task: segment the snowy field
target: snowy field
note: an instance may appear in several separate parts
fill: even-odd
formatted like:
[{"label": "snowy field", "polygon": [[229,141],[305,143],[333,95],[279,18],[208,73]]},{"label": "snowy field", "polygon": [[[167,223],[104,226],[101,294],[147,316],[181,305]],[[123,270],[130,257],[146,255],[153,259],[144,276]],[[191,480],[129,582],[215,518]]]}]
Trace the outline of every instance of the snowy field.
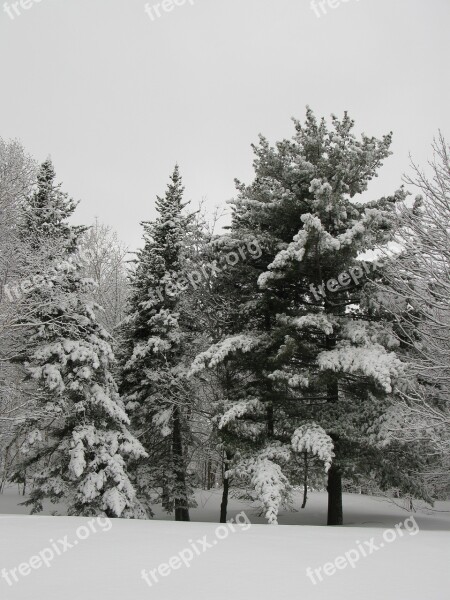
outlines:
[{"label": "snowy field", "polygon": [[[346,526],[338,528],[323,527],[326,514],[326,494],[313,493],[305,510],[281,514],[279,527],[266,525],[252,504],[233,499],[230,504],[229,519],[244,511],[238,519],[243,525],[217,530],[216,518],[220,501],[220,490],[197,492],[199,508],[192,510],[193,523],[176,523],[158,518],[148,522],[120,520],[93,522],[89,519],[45,516],[26,516],[27,509],[16,506],[22,499],[10,488],[0,498],[1,525],[0,568],[6,569],[11,586],[3,575],[0,584],[0,600],[116,600],[156,599],[161,600],[212,598],[216,600],[329,599],[450,600],[450,503],[437,503],[433,510],[420,510],[413,514],[418,530],[410,519],[400,535],[394,526],[409,519],[409,513],[383,499],[347,494],[344,498]],[[43,512],[47,515],[56,510],[53,505]],[[340,564],[339,568],[325,567],[326,563]],[[144,569],[151,586],[141,577]],[[313,575],[309,577],[305,571],[312,568]],[[391,533],[386,537],[386,528],[391,528]]]}]

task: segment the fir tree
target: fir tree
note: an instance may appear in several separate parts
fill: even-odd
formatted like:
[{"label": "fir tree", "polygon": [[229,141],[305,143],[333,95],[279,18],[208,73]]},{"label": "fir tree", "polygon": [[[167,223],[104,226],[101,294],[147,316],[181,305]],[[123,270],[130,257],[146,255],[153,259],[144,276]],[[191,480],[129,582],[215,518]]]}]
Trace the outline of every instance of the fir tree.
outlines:
[{"label": "fir tree", "polygon": [[68,220],[73,214],[78,204],[61,191],[61,184],[55,183],[56,175],[52,161],[49,157],[41,166],[37,175],[37,186],[35,191],[28,199],[24,207],[23,230],[25,238],[33,249],[42,252],[45,240],[51,245],[64,241],[64,250],[73,250],[78,237],[87,229],[81,226],[76,227],[69,225]]},{"label": "fir tree", "polygon": [[24,236],[29,236],[30,251],[34,253],[43,251],[49,261],[54,248],[58,248],[56,256],[39,275],[39,281],[26,296],[28,315],[21,324],[28,335],[28,346],[20,359],[30,377],[37,382],[36,410],[19,428],[18,435],[26,438],[21,448],[25,458],[17,470],[16,479],[20,479],[24,471],[33,470],[32,490],[27,505],[33,506],[33,513],[42,510],[42,499],[47,498],[54,502],[63,501],[67,505],[69,515],[93,515],[104,514],[110,517],[140,517],[146,516],[136,499],[135,491],[127,474],[127,460],[145,456],[143,448],[128,430],[129,421],[117,392],[117,387],[111,372],[114,360],[110,337],[97,321],[94,312],[96,307],[89,297],[92,292],[92,282],[82,278],[80,261],[75,253],[79,236],[85,228],[71,227],[67,222],[77,205],[54,184],[55,175],[51,161],[45,161],[39,174],[37,189],[26,204]]},{"label": "fir tree", "polygon": [[[158,197],[156,203],[158,218],[153,222],[143,222],[145,247],[137,254],[135,271],[132,276],[128,318],[123,329],[126,347],[122,361],[122,391],[132,418],[133,425],[149,455],[151,460],[141,460],[136,466],[136,475],[141,495],[148,501],[161,502],[168,512],[175,512],[175,520],[189,521],[189,507],[192,503],[192,491],[186,474],[187,464],[186,453],[189,440],[189,416],[192,404],[192,393],[185,375],[186,369],[182,362],[191,334],[191,325],[183,305],[184,292],[176,285],[184,280],[184,247],[191,217],[183,215],[183,186],[178,166],[176,166],[164,197]],[[151,492],[157,492],[152,498]]]}]

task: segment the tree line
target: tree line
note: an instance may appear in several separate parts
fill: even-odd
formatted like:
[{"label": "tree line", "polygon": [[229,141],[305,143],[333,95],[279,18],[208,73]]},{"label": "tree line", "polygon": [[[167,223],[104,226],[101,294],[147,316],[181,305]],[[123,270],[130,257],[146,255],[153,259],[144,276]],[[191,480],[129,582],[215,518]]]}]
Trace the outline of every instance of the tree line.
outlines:
[{"label": "tree line", "polygon": [[229,225],[216,233],[217,223],[187,203],[179,166],[175,167],[164,195],[155,200],[157,218],[142,223],[142,247],[132,256],[113,232],[97,221],[91,228],[70,224],[77,204],[58,185],[51,159],[38,166],[18,142],[0,141],[0,451],[1,485],[18,482],[33,513],[42,510],[44,499],[65,504],[69,515],[148,518],[157,504],[179,521],[188,521],[196,487],[222,487],[222,501],[218,520],[226,522],[229,496],[232,492],[257,499],[268,522],[277,523],[280,508],[292,506],[294,489],[303,489],[303,508],[310,489],[328,490],[328,525],[343,524],[342,491],[381,493],[429,502],[449,495],[450,268],[449,148],[441,134],[434,142],[434,158],[425,171],[413,163],[411,173],[392,195],[368,202],[361,198],[391,152],[392,133],[380,138],[355,135],[351,117],[318,119],[309,108],[304,122],[294,120],[292,137],[272,145],[262,135],[254,147],[254,177],[250,185],[237,181]]}]

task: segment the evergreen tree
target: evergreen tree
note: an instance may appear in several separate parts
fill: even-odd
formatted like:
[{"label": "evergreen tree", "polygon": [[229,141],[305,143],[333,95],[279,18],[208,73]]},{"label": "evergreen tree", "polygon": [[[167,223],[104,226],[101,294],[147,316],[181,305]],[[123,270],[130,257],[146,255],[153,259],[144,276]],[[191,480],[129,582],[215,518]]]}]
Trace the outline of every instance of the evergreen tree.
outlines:
[{"label": "evergreen tree", "polygon": [[175,520],[189,521],[189,507],[192,503],[192,491],[188,480],[186,454],[190,438],[189,421],[193,399],[183,362],[192,332],[192,327],[184,305],[185,267],[185,248],[191,217],[183,215],[183,186],[178,166],[176,166],[164,197],[158,197],[156,203],[158,218],[153,222],[143,222],[145,247],[138,252],[135,271],[132,276],[128,315],[124,328],[125,350],[122,359],[122,390],[136,430],[151,459],[138,461],[136,468],[136,479],[141,495],[148,501],[161,502],[168,512],[175,512]]},{"label": "evergreen tree", "polygon": [[69,225],[68,220],[73,214],[78,204],[61,191],[61,184],[55,183],[56,175],[52,161],[49,157],[41,166],[37,175],[37,188],[29,197],[24,207],[23,233],[31,248],[42,251],[44,246],[44,241],[48,241],[50,246],[60,242],[64,242],[64,251],[73,250],[78,238],[86,229],[80,226],[76,227]]},{"label": "evergreen tree", "polygon": [[83,279],[80,261],[76,254],[78,238],[85,228],[69,226],[68,220],[77,205],[54,184],[55,175],[51,161],[45,161],[40,170],[37,189],[26,204],[23,235],[29,239],[30,255],[42,251],[49,262],[46,269],[37,275],[25,299],[29,311],[21,326],[28,336],[28,344],[20,359],[30,377],[37,382],[36,406],[37,410],[19,427],[18,435],[26,438],[21,448],[25,458],[17,470],[16,480],[20,479],[25,471],[33,470],[32,492],[26,504],[33,506],[33,513],[42,510],[42,499],[47,498],[54,502],[64,501],[70,515],[96,515],[102,513],[110,517],[140,517],[146,515],[136,499],[135,492],[127,473],[127,460],[145,456],[143,448],[128,430],[129,421],[117,392],[117,388],[111,372],[114,362],[109,336],[96,320],[94,303],[89,300],[93,282]]},{"label": "evergreen tree", "polygon": [[289,496],[289,479],[299,482],[299,471],[317,474],[317,466],[328,473],[328,524],[342,524],[342,477],[357,479],[373,477],[385,488],[395,484],[404,490],[422,492],[411,474],[421,459],[403,445],[391,440],[380,423],[393,400],[394,387],[403,367],[395,352],[398,343],[388,323],[375,316],[365,282],[379,276],[376,263],[362,262],[361,255],[391,240],[395,202],[404,198],[402,189],[390,197],[366,203],[357,200],[390,152],[391,134],[379,140],[363,135],[360,142],[353,133],[354,122],[345,114],[342,120],[333,117],[331,130],[308,109],[305,126],[295,120],[295,136],[272,147],[263,136],[255,149],[255,180],[249,187],[237,182],[239,196],[233,203],[233,220],[230,233],[216,243],[228,251],[255,238],[262,250],[262,257],[250,263],[238,262],[230,277],[230,319],[222,340],[197,357],[191,373],[226,362],[239,372],[238,383],[219,422],[233,436],[236,445],[234,473],[249,477],[262,500],[269,522],[276,522],[277,509]]}]

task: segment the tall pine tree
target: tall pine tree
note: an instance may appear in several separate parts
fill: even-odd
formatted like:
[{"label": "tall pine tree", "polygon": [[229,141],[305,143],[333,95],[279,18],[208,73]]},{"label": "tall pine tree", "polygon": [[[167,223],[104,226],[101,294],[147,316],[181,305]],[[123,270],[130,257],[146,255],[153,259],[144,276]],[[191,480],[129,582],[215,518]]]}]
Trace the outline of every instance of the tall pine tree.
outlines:
[{"label": "tall pine tree", "polygon": [[97,321],[94,313],[95,305],[88,297],[92,292],[92,282],[82,278],[80,260],[76,253],[78,239],[84,228],[70,226],[68,220],[77,205],[56,185],[53,166],[48,159],[41,167],[36,191],[26,203],[23,236],[29,239],[30,255],[41,252],[45,258],[46,266],[28,287],[25,300],[28,310],[22,324],[23,331],[28,335],[28,344],[20,359],[28,375],[37,382],[35,409],[18,430],[25,458],[17,469],[16,479],[20,479],[26,471],[33,474],[30,498],[26,503],[36,512],[42,510],[42,500],[48,498],[53,502],[64,501],[70,515],[93,515],[104,514],[110,517],[144,517],[145,513],[139,504],[127,471],[127,461],[145,456],[143,448],[128,430],[129,422],[112,375],[114,360],[110,337]]},{"label": "tall pine tree", "polygon": [[128,316],[123,329],[125,348],[122,359],[122,391],[135,429],[149,456],[149,460],[139,460],[136,466],[136,477],[141,495],[148,502],[160,502],[168,512],[175,512],[175,520],[189,521],[189,507],[192,503],[192,492],[187,476],[187,450],[190,437],[189,418],[193,397],[185,374],[184,355],[191,335],[191,325],[183,305],[184,294],[176,284],[184,280],[184,250],[191,217],[183,215],[183,186],[178,166],[176,166],[164,197],[158,197],[156,201],[158,216],[154,222],[143,222],[145,247],[137,254],[135,271],[132,276]]},{"label": "tall pine tree", "polygon": [[248,476],[263,502],[269,522],[276,522],[276,513],[289,494],[289,479],[299,484],[307,470],[314,475],[318,468],[328,473],[328,525],[342,524],[342,478],[359,481],[372,477],[384,488],[396,485],[405,491],[421,492],[412,473],[421,458],[389,438],[382,426],[382,418],[393,401],[394,386],[403,367],[395,352],[398,343],[388,322],[375,317],[365,283],[378,276],[376,263],[368,264],[360,259],[364,253],[388,242],[392,237],[392,215],[396,202],[405,196],[402,190],[387,198],[367,203],[358,200],[390,152],[391,134],[379,139],[363,135],[360,141],[352,134],[354,124],[346,113],[342,121],[333,116],[331,130],[308,109],[305,126],[296,120],[294,137],[271,147],[264,137],[255,148],[255,181],[248,186],[238,183],[239,196],[233,203],[233,219],[230,233],[216,242],[225,250],[236,249],[242,243],[255,238],[262,250],[262,257],[250,263],[239,262],[233,269],[233,282],[230,287],[230,319],[222,340],[196,358],[192,372],[223,363],[241,373],[220,419],[220,427],[233,436],[237,449],[234,473]]}]

